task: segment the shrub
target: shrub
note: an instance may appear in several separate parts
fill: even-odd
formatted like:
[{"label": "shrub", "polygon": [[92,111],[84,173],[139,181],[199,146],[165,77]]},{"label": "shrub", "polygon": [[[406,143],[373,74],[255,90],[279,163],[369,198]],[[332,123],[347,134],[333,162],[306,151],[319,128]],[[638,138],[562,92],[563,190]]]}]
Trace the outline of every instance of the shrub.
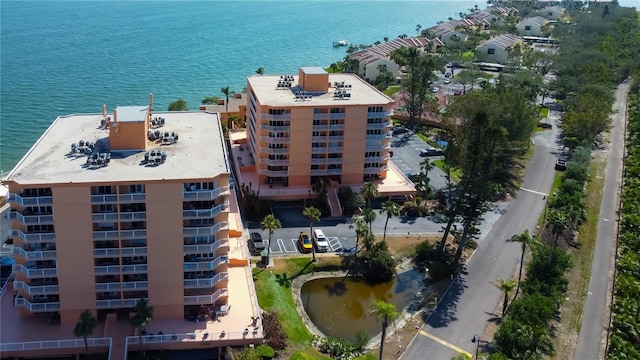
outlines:
[{"label": "shrub", "polygon": [[286,336],[279,321],[276,313],[265,313],[263,316],[263,324],[266,342],[266,344],[276,350],[281,350],[287,347]]},{"label": "shrub", "polygon": [[272,359],[275,355],[275,351],[271,346],[265,345],[260,345],[255,348],[255,349],[258,355],[263,359]]},{"label": "shrub", "polygon": [[326,337],[321,340],[320,345],[320,351],[332,357],[336,358],[341,357],[346,355],[350,355],[354,352],[359,351],[359,346],[348,341],[344,339],[332,337]]}]

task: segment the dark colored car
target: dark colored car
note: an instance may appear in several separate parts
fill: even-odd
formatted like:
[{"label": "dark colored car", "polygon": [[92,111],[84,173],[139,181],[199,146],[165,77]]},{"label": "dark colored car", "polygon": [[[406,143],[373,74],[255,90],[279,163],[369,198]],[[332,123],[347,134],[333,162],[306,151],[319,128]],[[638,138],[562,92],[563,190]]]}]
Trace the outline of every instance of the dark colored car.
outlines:
[{"label": "dark colored car", "polygon": [[262,250],[265,250],[267,247],[267,242],[264,241],[261,234],[256,232],[252,232],[250,235],[250,240],[249,238],[248,244],[249,250],[253,256],[259,256]]},{"label": "dark colored car", "polygon": [[408,129],[403,126],[395,126],[392,131],[393,135],[395,135],[407,133],[409,132],[409,129]]}]

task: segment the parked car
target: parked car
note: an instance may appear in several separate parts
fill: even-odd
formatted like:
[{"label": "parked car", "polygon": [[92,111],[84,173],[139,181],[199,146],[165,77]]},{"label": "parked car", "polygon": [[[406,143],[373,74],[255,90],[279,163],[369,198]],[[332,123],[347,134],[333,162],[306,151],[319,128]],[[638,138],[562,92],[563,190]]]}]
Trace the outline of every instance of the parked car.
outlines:
[{"label": "parked car", "polygon": [[313,248],[312,250],[313,245],[311,240],[309,236],[306,232],[300,232],[298,239],[298,244],[302,253],[307,253],[312,252]]},{"label": "parked car", "polygon": [[432,92],[435,93],[439,92],[440,88],[436,86],[432,88]]},{"label": "parked car", "polygon": [[328,241],[326,237],[321,229],[314,229],[313,234],[313,241],[317,252],[326,252],[329,250],[329,246]]},{"label": "parked car", "polygon": [[262,251],[267,249],[268,243],[267,241],[264,241],[261,234],[256,232],[252,232],[251,234],[250,232],[250,238],[248,242],[249,252],[250,250],[251,255],[255,256],[259,256],[261,252]]},{"label": "parked car", "polygon": [[462,90],[460,89],[457,89],[453,90],[453,95],[462,95]]},{"label": "parked car", "polygon": [[445,78],[443,81],[444,84],[449,84],[451,83],[451,79],[449,78]]},{"label": "parked car", "polygon": [[410,132],[409,129],[408,129],[403,126],[395,126],[392,131],[393,135],[403,134],[406,133]]},{"label": "parked car", "polygon": [[436,148],[428,144],[426,148],[421,150],[420,152],[420,156],[439,156],[443,155],[443,150],[438,148]]},{"label": "parked car", "polygon": [[555,169],[555,170],[562,171],[566,170],[566,166],[567,164],[568,158],[566,155],[562,155],[556,160]]}]

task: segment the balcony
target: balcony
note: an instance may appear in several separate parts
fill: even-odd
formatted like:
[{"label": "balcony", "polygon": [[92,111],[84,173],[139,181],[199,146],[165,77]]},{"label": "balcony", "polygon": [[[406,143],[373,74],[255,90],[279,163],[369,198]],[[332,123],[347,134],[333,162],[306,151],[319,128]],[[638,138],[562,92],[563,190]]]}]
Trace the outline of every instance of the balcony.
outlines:
[{"label": "balcony", "polygon": [[56,251],[28,251],[20,247],[14,246],[12,250],[12,254],[16,254],[21,257],[28,261],[47,260],[56,260]]},{"label": "balcony", "polygon": [[186,254],[194,254],[215,253],[221,246],[229,246],[229,238],[225,238],[216,241],[211,244],[203,244],[183,245],[183,252]]},{"label": "balcony", "polygon": [[336,120],[345,119],[346,117],[346,113],[330,113],[330,119]]},{"label": "balcony", "polygon": [[227,211],[229,207],[229,202],[225,200],[225,202],[209,209],[189,210],[183,210],[183,219],[211,219],[213,218],[223,211]]},{"label": "balcony", "polygon": [[117,203],[118,199],[117,195],[113,194],[100,194],[98,195],[91,195],[91,203],[94,204],[104,204]]},{"label": "balcony", "polygon": [[263,119],[274,121],[286,121],[291,119],[291,114],[287,113],[288,114],[278,114],[260,113],[260,118]]},{"label": "balcony", "polygon": [[99,309],[111,309],[128,308],[134,308],[139,299],[114,299],[110,300],[96,300],[96,307]]},{"label": "balcony", "polygon": [[98,249],[94,249],[94,257],[97,258],[110,258],[119,257],[120,255],[120,249],[118,248],[100,248]]},{"label": "balcony", "polygon": [[120,252],[122,256],[146,256],[147,254],[147,247],[125,247],[120,249]]},{"label": "balcony", "polygon": [[92,216],[92,221],[97,222],[113,222],[118,221],[118,213],[112,212],[108,213],[93,213]]},{"label": "balcony", "polygon": [[122,273],[125,274],[142,274],[147,273],[149,267],[145,264],[138,264],[136,265],[123,265],[122,268]]},{"label": "balcony", "polygon": [[53,204],[52,196],[45,196],[25,197],[15,194],[11,194],[8,199],[9,203],[18,203],[21,207],[28,206],[32,206],[49,205]]},{"label": "balcony", "polygon": [[338,175],[342,174],[343,169],[314,169],[309,173],[313,176],[336,175]]},{"label": "balcony", "polygon": [[146,193],[131,193],[129,194],[120,194],[118,197],[119,202],[122,203],[136,203],[145,202],[146,197]]},{"label": "balcony", "polygon": [[53,215],[31,215],[27,216],[15,211],[9,212],[9,219],[15,220],[24,225],[41,224],[53,224],[54,218],[53,220]]},{"label": "balcony", "polygon": [[213,226],[207,227],[187,227],[183,229],[183,236],[210,236],[215,235],[219,231],[228,228],[228,221],[218,223]]},{"label": "balcony", "polygon": [[382,141],[387,136],[384,134],[368,134],[370,135],[366,135],[366,139],[367,143],[371,141]]},{"label": "balcony", "polygon": [[381,162],[385,161],[389,159],[389,157],[385,155],[385,156],[366,157],[365,158],[365,163],[372,163]]},{"label": "balcony", "polygon": [[[15,352],[18,354],[24,354],[25,351],[31,351],[55,349],[68,349],[73,348],[84,349],[85,344],[83,339],[64,339],[62,340],[48,340],[42,341],[22,342],[4,343],[0,344],[0,353],[9,357],[16,356],[11,352]],[[101,347],[106,351],[110,351],[112,344],[112,338],[88,338],[86,339],[88,347],[92,348],[92,351],[98,351],[93,348]]]},{"label": "balcony", "polygon": [[328,124],[326,125],[313,125],[313,131],[329,131],[329,126]]},{"label": "balcony", "polygon": [[259,172],[262,175],[264,175],[272,177],[287,177],[288,175],[288,170],[276,170],[260,169]]},{"label": "balcony", "polygon": [[96,275],[115,274],[134,274],[139,273],[137,274],[147,273],[148,268],[146,264],[140,264],[136,265],[115,265],[95,266],[94,268]]},{"label": "balcony", "polygon": [[329,120],[330,118],[330,114],[328,113],[314,113],[313,116],[313,120]]},{"label": "balcony", "polygon": [[135,221],[146,220],[146,212],[120,212],[119,215],[119,219],[122,221]]},{"label": "balcony", "polygon": [[126,291],[148,290],[148,281],[137,281],[135,282],[123,282],[101,283],[96,283],[95,287],[97,292],[110,292],[123,290]]},{"label": "balcony", "polygon": [[384,171],[388,170],[388,165],[384,165],[384,166],[373,168],[365,168],[364,170],[364,174],[378,174]]},{"label": "balcony", "polygon": [[227,186],[221,186],[213,190],[187,190],[183,191],[183,200],[214,200],[228,191],[229,187]]},{"label": "balcony", "polygon": [[219,282],[224,280],[228,280],[228,272],[221,272],[210,278],[200,279],[184,279],[184,289],[207,288],[212,288],[216,286]]},{"label": "balcony", "polygon": [[48,312],[60,311],[60,303],[58,302],[33,303],[24,298],[16,298],[14,302],[15,306],[22,306],[27,308],[31,313]]},{"label": "balcony", "polygon": [[315,154],[326,154],[327,152],[327,147],[312,147],[312,153]]},{"label": "balcony", "polygon": [[393,126],[393,122],[391,121],[385,121],[387,122],[375,123],[368,123],[367,125],[367,129],[385,129]]},{"label": "balcony", "polygon": [[290,130],[290,126],[274,126],[270,125],[260,124],[260,130],[276,132],[289,132]]},{"label": "balcony", "polygon": [[184,305],[198,305],[213,304],[223,296],[228,296],[228,289],[219,289],[210,295],[190,296],[184,296]]},{"label": "balcony", "polygon": [[332,131],[344,131],[345,125],[343,124],[330,124],[329,126],[329,130]]},{"label": "balcony", "polygon": [[260,140],[268,143],[289,143],[290,141],[290,137],[276,137],[266,136],[262,136],[261,135]]},{"label": "balcony", "polygon": [[26,291],[30,295],[59,295],[59,285],[32,286],[22,281],[14,281],[14,290],[22,290]]},{"label": "balcony", "polygon": [[22,265],[18,264],[13,264],[13,271],[17,273],[18,272],[23,274],[27,277],[31,279],[42,278],[57,277],[57,270],[55,267],[49,268],[28,268]]},{"label": "balcony", "polygon": [[330,147],[332,146],[328,147],[328,152],[331,153],[341,153],[345,150],[344,149],[343,147]]},{"label": "balcony", "polygon": [[368,118],[385,118],[393,115],[393,111],[384,111],[382,112],[368,112],[367,115]]},{"label": "balcony", "polygon": [[26,234],[19,230],[11,230],[10,237],[16,237],[27,243],[55,242],[55,233],[32,233]]},{"label": "balcony", "polygon": [[290,149],[288,148],[276,148],[260,147],[260,152],[262,153],[274,155],[286,155],[290,153]]},{"label": "balcony", "polygon": [[283,159],[277,160],[265,158],[260,158],[260,162],[267,165],[276,166],[285,166],[289,165],[289,160],[281,160]]},{"label": "balcony", "polygon": [[124,230],[120,231],[116,230],[108,230],[104,231],[93,231],[93,237],[94,241],[106,240],[123,239],[142,239],[142,238],[146,239],[147,234],[146,230]]},{"label": "balcony", "polygon": [[212,270],[222,264],[227,264],[229,259],[227,255],[222,255],[211,261],[198,261],[196,260],[187,262],[187,261],[184,262],[183,269],[187,271],[211,270]]}]

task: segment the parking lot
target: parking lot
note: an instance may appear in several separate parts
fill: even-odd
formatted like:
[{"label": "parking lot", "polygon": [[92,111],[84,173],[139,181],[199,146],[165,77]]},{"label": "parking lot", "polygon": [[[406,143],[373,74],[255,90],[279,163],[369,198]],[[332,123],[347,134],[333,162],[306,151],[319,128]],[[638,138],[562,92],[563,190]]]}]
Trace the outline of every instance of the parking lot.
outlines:
[{"label": "parking lot", "polygon": [[[420,155],[420,151],[426,148],[427,144],[415,134],[409,133],[394,135],[392,139],[392,147],[394,151],[394,155],[391,160],[404,174],[414,174],[421,171],[420,164],[425,158]],[[434,166],[429,172],[430,185],[435,190],[446,188],[447,184],[445,174],[442,170]],[[443,157],[437,156],[428,157],[432,162]]]}]

